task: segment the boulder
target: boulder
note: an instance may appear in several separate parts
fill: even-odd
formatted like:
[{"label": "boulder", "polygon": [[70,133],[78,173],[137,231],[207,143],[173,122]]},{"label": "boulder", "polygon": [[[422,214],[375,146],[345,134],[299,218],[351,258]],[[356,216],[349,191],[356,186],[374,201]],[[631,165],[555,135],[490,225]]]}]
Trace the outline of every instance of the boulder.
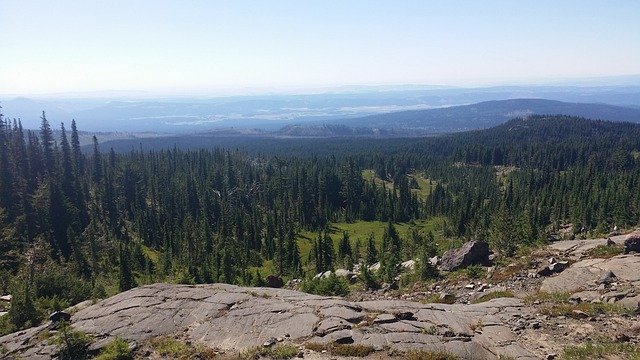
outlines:
[{"label": "boulder", "polygon": [[350,271],[345,269],[338,269],[335,271],[335,275],[339,277],[341,277],[350,278],[353,274],[354,273]]},{"label": "boulder", "polygon": [[635,295],[637,296],[625,297],[618,301],[616,303],[621,306],[630,310],[637,312],[640,310],[640,295]]},{"label": "boulder", "polygon": [[628,236],[624,242],[624,254],[628,254],[632,252],[640,253],[640,231],[637,231],[632,233]]},{"label": "boulder", "polygon": [[415,267],[416,261],[414,260],[409,260],[401,263],[401,267],[405,270],[409,270],[409,271],[414,269]]},{"label": "boulder", "polygon": [[[557,261],[559,262],[554,262],[548,266],[543,267],[537,270],[537,274],[544,277],[549,276],[555,273],[559,273],[563,271],[568,268],[568,262],[566,261]],[[552,258],[554,261],[556,260]]]},{"label": "boulder", "polygon": [[552,264],[548,266],[552,273],[557,273],[561,272],[567,268],[568,266],[568,262],[566,261],[560,261],[558,262],[552,263]]},{"label": "boulder", "polygon": [[283,279],[281,277],[273,275],[269,275],[266,279],[266,286],[272,288],[282,288],[284,285]]},{"label": "boulder", "polygon": [[71,316],[69,313],[62,311],[57,311],[50,314],[49,319],[50,321],[54,323],[63,322],[68,322],[71,320]]},{"label": "boulder", "polygon": [[605,284],[607,285],[612,283],[616,277],[616,275],[610,270],[607,271],[606,270],[597,282],[597,284]]},{"label": "boulder", "polygon": [[440,260],[438,256],[435,256],[431,258],[430,257],[429,261],[432,266],[437,266]]},{"label": "boulder", "polygon": [[489,247],[486,242],[476,241],[471,241],[466,243],[460,248],[447,251],[442,258],[441,268],[446,271],[452,271],[472,265],[477,264],[487,264],[489,261]]}]

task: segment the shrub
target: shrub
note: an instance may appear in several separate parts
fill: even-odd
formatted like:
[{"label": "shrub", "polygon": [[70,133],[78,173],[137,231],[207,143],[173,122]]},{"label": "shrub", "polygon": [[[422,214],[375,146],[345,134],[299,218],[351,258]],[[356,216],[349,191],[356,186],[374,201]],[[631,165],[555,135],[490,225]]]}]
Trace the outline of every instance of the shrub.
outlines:
[{"label": "shrub", "polygon": [[58,334],[51,339],[50,343],[57,346],[57,355],[59,360],[79,360],[87,358],[87,350],[92,341],[92,338],[83,332],[73,329],[69,324],[63,324],[60,328]]},{"label": "shrub", "polygon": [[359,279],[363,284],[366,289],[371,289],[375,290],[380,288],[380,283],[379,281],[372,271],[370,271],[367,265],[363,264],[361,267],[360,273],[359,275]]},{"label": "shrub", "polygon": [[464,269],[466,275],[471,279],[477,279],[482,277],[486,275],[486,271],[483,266],[477,265],[472,265]]},{"label": "shrub", "polygon": [[321,278],[304,281],[301,285],[301,290],[308,293],[329,296],[346,296],[349,292],[349,283],[343,278],[339,277],[332,273],[331,275],[325,278]]},{"label": "shrub", "polygon": [[134,359],[130,349],[127,341],[119,337],[116,337],[104,347],[100,353],[96,358],[96,360],[127,360]]},{"label": "shrub", "polygon": [[39,298],[50,298],[57,297],[68,300],[68,303],[75,304],[90,298],[92,294],[92,288],[91,283],[80,278],[66,269],[59,267],[54,267],[52,271],[38,272],[34,279],[35,291],[35,296]]},{"label": "shrub", "polygon": [[238,357],[241,359],[251,359],[260,358],[264,357],[276,360],[284,360],[293,358],[298,355],[298,349],[296,346],[288,344],[282,344],[276,346],[267,348],[263,347],[257,347],[244,352]]}]

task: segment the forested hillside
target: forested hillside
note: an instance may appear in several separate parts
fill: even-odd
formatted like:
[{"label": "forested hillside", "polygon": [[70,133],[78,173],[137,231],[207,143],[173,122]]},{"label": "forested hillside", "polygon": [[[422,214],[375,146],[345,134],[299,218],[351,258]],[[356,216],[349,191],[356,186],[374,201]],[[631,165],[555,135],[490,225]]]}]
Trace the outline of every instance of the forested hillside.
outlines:
[{"label": "forested hillside", "polygon": [[[594,121],[564,116],[538,116],[512,121],[492,129],[435,138],[415,139],[264,140],[230,143],[228,148],[135,150],[119,153],[102,147],[95,138],[92,154],[81,153],[75,121],[68,134],[62,124],[60,138],[53,138],[51,127],[43,112],[40,132],[25,132],[19,122],[0,122],[0,290],[14,294],[10,314],[1,318],[2,332],[40,322],[46,310],[128,289],[138,284],[162,281],[197,283],[215,282],[261,284],[266,273],[258,271],[269,261],[277,274],[289,278],[306,278],[318,272],[363,261],[382,261],[380,277],[393,278],[400,260],[434,253],[434,242],[476,237],[486,239],[504,256],[510,256],[520,247],[544,240],[566,221],[593,234],[608,232],[613,226],[630,227],[640,223],[640,125]],[[382,236],[363,243],[350,241],[346,233],[336,250],[327,230],[336,222],[365,224],[375,220],[388,223]],[[420,219],[444,218],[440,228],[427,230],[418,226]],[[401,224],[412,227],[411,236],[401,236],[395,228]],[[299,237],[302,232],[314,234],[312,239]]]}]

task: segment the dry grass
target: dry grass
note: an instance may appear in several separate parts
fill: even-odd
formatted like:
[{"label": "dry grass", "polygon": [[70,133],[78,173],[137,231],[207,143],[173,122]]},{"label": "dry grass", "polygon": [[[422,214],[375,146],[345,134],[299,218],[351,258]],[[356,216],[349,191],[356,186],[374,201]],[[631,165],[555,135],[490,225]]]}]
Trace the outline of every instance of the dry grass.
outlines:
[{"label": "dry grass", "polygon": [[355,357],[365,357],[376,351],[370,346],[351,344],[332,344],[310,343],[305,344],[305,348],[317,352],[321,352],[325,350],[334,356]]},{"label": "dry grass", "polygon": [[600,245],[596,247],[587,251],[585,255],[590,258],[599,258],[608,259],[615,256],[622,254],[624,251],[624,247],[620,245],[614,245],[610,246],[606,245]]},{"label": "dry grass", "polygon": [[495,291],[486,294],[475,300],[472,303],[476,304],[485,302],[498,298],[511,298],[515,297],[513,293],[509,291]]},{"label": "dry grass", "polygon": [[180,340],[164,336],[166,337],[158,337],[150,340],[149,343],[150,347],[159,355],[166,358],[185,360],[192,359],[203,359],[203,360],[216,358],[217,354],[215,350],[199,344],[188,344]]},{"label": "dry grass", "polygon": [[418,351],[410,351],[403,354],[402,358],[406,360],[457,360],[458,358],[451,354],[444,352],[419,351]]},{"label": "dry grass", "polygon": [[575,317],[580,314],[573,311],[581,312],[591,316],[596,316],[600,314],[632,315],[634,312],[619,305],[606,303],[590,303],[584,302],[576,304],[569,302],[569,293],[554,293],[538,292],[528,295],[525,299],[525,303],[531,305],[536,301],[540,301],[540,314],[556,317],[560,316]]},{"label": "dry grass", "polygon": [[564,360],[603,359],[619,359],[640,360],[640,348],[638,345],[631,343],[620,343],[612,342],[606,339],[594,342],[589,342],[585,344],[574,346],[570,346],[564,349],[561,359]]}]

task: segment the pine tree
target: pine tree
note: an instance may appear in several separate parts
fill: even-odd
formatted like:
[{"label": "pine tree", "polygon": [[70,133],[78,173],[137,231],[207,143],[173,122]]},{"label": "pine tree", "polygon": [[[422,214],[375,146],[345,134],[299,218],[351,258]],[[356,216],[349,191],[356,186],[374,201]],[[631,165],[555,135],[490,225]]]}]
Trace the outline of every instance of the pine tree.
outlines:
[{"label": "pine tree", "polygon": [[367,250],[365,260],[365,264],[370,266],[371,265],[378,261],[378,252],[375,245],[375,238],[373,233],[371,233],[368,239],[367,244]]},{"label": "pine tree", "polygon": [[44,169],[51,175],[55,168],[55,160],[53,146],[53,134],[49,123],[47,119],[44,110],[42,113],[41,119],[40,140],[42,145],[43,153]]},{"label": "pine tree", "polygon": [[387,227],[383,236],[383,253],[381,257],[381,265],[380,270],[383,280],[389,282],[393,281],[399,272],[399,265],[401,261],[400,255],[401,249],[401,243],[399,235],[392,222],[388,222]]},{"label": "pine tree", "polygon": [[72,119],[71,126],[72,133],[71,136],[71,145],[74,168],[77,174],[82,174],[84,171],[84,159],[81,151],[80,142],[78,131],[75,119]]},{"label": "pine tree", "polygon": [[119,250],[119,291],[126,291],[135,287],[136,285],[133,275],[131,267],[129,255],[127,249],[120,243]]},{"label": "pine tree", "polygon": [[353,266],[353,254],[350,242],[348,232],[344,231],[338,247],[338,257],[342,263],[347,269],[351,269]]}]

